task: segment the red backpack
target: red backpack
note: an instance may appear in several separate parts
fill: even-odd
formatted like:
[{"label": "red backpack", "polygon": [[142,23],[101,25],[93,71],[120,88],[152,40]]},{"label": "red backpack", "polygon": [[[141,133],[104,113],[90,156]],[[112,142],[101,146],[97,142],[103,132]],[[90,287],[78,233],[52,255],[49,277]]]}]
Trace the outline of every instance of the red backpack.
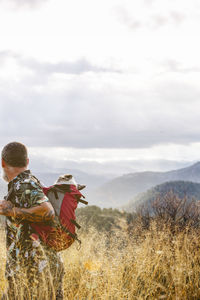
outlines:
[{"label": "red backpack", "polygon": [[81,244],[81,241],[79,240],[75,231],[76,227],[79,229],[82,227],[76,222],[75,212],[78,203],[81,202],[88,205],[88,202],[80,198],[85,198],[80,192],[79,190],[83,189],[85,186],[78,185],[66,183],[61,184],[57,183],[49,187],[43,187],[43,191],[48,198],[52,205],[55,211],[55,220],[49,224],[45,223],[32,223],[31,226],[34,230],[36,234],[31,235],[33,239],[40,237],[44,244],[53,249],[59,251],[66,249],[76,240]]}]

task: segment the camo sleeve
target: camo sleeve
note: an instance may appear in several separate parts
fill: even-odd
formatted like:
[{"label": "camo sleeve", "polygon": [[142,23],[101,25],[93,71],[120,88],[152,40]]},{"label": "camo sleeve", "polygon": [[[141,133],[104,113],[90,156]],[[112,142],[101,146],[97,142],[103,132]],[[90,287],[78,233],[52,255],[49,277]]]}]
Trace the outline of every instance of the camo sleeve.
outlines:
[{"label": "camo sleeve", "polygon": [[44,202],[50,201],[49,200],[45,195],[42,189],[38,183],[35,180],[31,179],[25,179],[23,180],[21,182],[21,180],[15,183],[15,200],[16,204],[20,207],[28,208],[39,205]]}]

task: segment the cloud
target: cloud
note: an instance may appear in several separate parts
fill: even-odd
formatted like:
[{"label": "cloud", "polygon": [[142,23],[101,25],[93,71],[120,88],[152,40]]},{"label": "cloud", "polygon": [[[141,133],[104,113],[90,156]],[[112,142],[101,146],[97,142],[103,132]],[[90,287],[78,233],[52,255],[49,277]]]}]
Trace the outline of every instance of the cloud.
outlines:
[{"label": "cloud", "polygon": [[187,19],[187,16],[183,13],[181,13],[177,11],[172,11],[170,14],[171,19],[177,24],[179,24],[183,22]]},{"label": "cloud", "polygon": [[165,70],[166,72],[179,73],[187,74],[190,73],[199,73],[200,71],[200,67],[197,65],[193,66],[189,66],[189,67],[185,65],[177,60],[171,59],[167,59],[169,60],[165,60],[161,65]]},{"label": "cloud", "polygon": [[[191,86],[180,82],[170,82],[156,85],[152,93],[152,88],[144,90],[131,90],[124,92],[113,86],[106,87],[102,89],[93,87],[91,82],[80,79],[65,90],[56,90],[50,83],[41,89],[37,89],[25,84],[13,82],[6,85],[0,91],[1,106],[0,117],[0,132],[2,144],[11,140],[21,140],[30,146],[90,148],[147,148],[154,145],[171,143],[178,144],[186,144],[200,141],[199,120],[199,106],[200,88],[195,89]],[[66,85],[71,84],[66,80]]]},{"label": "cloud", "polygon": [[124,10],[125,9],[120,10],[120,12],[118,18],[122,23],[131,29],[135,30],[144,28],[155,29],[159,29],[165,26],[170,25],[179,25],[185,21],[186,20],[186,16],[185,15],[175,11],[176,12],[171,12],[168,14],[154,14],[150,15],[146,18],[139,18],[135,16],[131,16],[129,12]]},{"label": "cloud", "polygon": [[1,51],[0,52],[0,59],[2,63],[7,61],[7,59],[12,58],[19,58],[19,56],[11,51],[9,50],[3,50]]},{"label": "cloud", "polygon": [[144,23],[139,19],[135,16],[131,16],[131,14],[123,7],[117,7],[115,10],[117,15],[117,19],[123,24],[131,29],[136,30],[144,26]]},{"label": "cloud", "polygon": [[151,6],[157,1],[155,0],[144,0],[145,5],[150,6]]},{"label": "cloud", "polygon": [[57,63],[47,63],[43,62],[41,63],[37,61],[32,59],[28,60],[24,59],[25,60],[21,60],[22,65],[23,65],[37,72],[42,73],[46,73],[51,74],[55,73],[68,74],[80,74],[88,72],[119,72],[118,70],[114,70],[112,69],[95,66],[88,62],[85,58],[82,58],[74,62],[65,62],[65,61]]},{"label": "cloud", "polygon": [[41,62],[35,59],[31,58],[26,58],[18,54],[11,51],[0,51],[0,60],[4,63],[10,59],[11,59],[15,60],[18,65],[26,68],[38,74],[47,75],[47,76],[53,74],[71,74],[78,75],[89,72],[93,72],[97,73],[102,72],[109,72],[120,73],[121,71],[113,68],[109,68],[98,66],[96,66],[90,63],[87,59],[83,58],[81,58],[73,62],[61,61],[57,63],[43,62]]},{"label": "cloud", "polygon": [[48,1],[50,0],[0,0],[0,4],[4,4],[9,5],[14,8],[19,8],[17,9],[24,8],[35,8],[39,6]]},{"label": "cloud", "polygon": [[159,14],[151,15],[146,25],[148,26],[149,25],[156,29],[160,28],[167,25],[175,25],[175,26],[179,25],[184,22],[187,18],[186,15],[177,11],[170,11],[170,12],[163,14],[165,13]]},{"label": "cloud", "polygon": [[170,3],[166,6],[165,4],[163,8],[156,0],[150,1],[136,1],[134,5],[132,1],[127,3],[127,7],[126,5],[116,7],[115,10],[117,18],[120,22],[129,28],[133,30],[144,29],[152,30],[159,29],[166,26],[176,26],[176,27],[180,25],[187,20],[188,16],[187,17],[187,12],[182,7],[177,5],[179,0],[175,1],[175,9]]},{"label": "cloud", "polygon": [[[109,70],[104,71],[88,62],[84,64],[79,61],[72,63],[65,62],[56,64],[42,63],[32,59],[28,59],[9,51],[0,52],[0,57],[5,63],[5,71],[3,67],[0,72],[0,132],[2,145],[12,140],[20,140],[29,146],[54,147],[95,148],[133,148],[148,148],[155,145],[172,143],[184,145],[200,141],[199,120],[199,108],[200,89],[198,84],[185,80],[181,74],[176,78],[164,75],[150,80],[142,84],[138,75],[134,75],[134,85],[128,83],[133,82],[133,74],[117,73],[112,75],[112,81]],[[8,69],[9,75],[6,80],[6,65],[10,60],[15,62],[13,69]],[[34,71],[34,75],[27,73],[18,72],[18,67]],[[175,61],[170,61],[171,68],[179,68],[179,63]],[[64,76],[66,74],[78,76]],[[94,67],[94,71],[89,73]]]}]

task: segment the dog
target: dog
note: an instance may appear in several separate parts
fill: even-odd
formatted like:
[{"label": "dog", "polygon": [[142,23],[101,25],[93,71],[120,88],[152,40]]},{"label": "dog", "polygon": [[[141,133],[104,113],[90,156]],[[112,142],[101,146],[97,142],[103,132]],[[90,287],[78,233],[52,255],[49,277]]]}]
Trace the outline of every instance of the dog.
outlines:
[{"label": "dog", "polygon": [[77,184],[73,176],[69,174],[63,174],[65,175],[60,175],[59,177],[54,184],[57,185],[64,184],[75,185],[78,190],[81,190],[85,188],[87,186],[85,185]]}]

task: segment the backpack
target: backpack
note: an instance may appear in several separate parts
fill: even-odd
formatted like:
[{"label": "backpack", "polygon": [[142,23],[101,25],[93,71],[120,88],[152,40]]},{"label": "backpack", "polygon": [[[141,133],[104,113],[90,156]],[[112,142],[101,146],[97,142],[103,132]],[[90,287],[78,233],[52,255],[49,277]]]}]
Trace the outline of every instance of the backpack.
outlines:
[{"label": "backpack", "polygon": [[49,187],[42,187],[45,195],[47,196],[55,211],[55,218],[52,222],[38,223],[31,223],[31,226],[35,233],[31,235],[32,239],[37,240],[39,236],[43,243],[47,246],[57,251],[60,251],[66,249],[76,240],[77,240],[81,246],[81,242],[76,233],[76,226],[79,230],[81,227],[76,221],[75,212],[78,203],[81,202],[87,205],[89,203],[81,198],[85,198],[80,192],[85,186],[77,184],[75,182],[72,175],[63,175],[58,178],[64,178],[70,176],[70,179],[57,181],[55,184]]}]

